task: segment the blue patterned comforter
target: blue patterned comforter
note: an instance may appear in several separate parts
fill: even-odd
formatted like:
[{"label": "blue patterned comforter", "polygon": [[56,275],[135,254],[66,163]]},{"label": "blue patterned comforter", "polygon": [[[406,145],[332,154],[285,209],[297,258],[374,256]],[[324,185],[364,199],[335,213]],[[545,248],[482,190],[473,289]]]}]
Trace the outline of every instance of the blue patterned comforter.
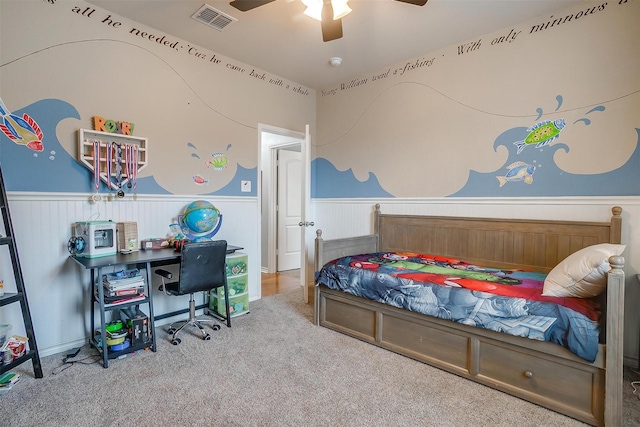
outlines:
[{"label": "blue patterned comforter", "polygon": [[598,349],[599,327],[599,304],[589,299],[545,297],[541,296],[545,275],[528,271],[495,269],[471,265],[462,261],[429,255],[397,252],[381,252],[345,257],[329,262],[316,275],[316,283],[385,304],[464,324],[537,340],[543,340],[562,345],[578,356],[590,362],[595,360]]}]

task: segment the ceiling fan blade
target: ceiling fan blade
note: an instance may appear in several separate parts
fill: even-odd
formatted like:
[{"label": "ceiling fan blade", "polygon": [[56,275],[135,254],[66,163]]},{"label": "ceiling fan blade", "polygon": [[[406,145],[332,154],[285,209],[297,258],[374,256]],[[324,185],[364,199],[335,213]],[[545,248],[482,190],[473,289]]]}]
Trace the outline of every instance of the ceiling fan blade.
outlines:
[{"label": "ceiling fan blade", "polygon": [[427,2],[429,0],[395,0],[398,1],[403,2],[411,4],[418,6],[424,6]]},{"label": "ceiling fan blade", "polygon": [[342,20],[338,18],[337,20],[325,21],[322,22],[322,29],[323,41],[326,42],[341,38],[343,37],[342,24]]},{"label": "ceiling fan blade", "polygon": [[276,0],[235,0],[230,2],[231,6],[239,10],[244,12],[264,5]]},{"label": "ceiling fan blade", "polygon": [[334,20],[333,17],[334,13],[333,8],[330,1],[329,2],[325,1],[323,5],[322,13],[321,30],[322,28],[323,41],[326,42],[337,39],[341,38],[343,36],[342,25],[342,20],[338,19]]}]

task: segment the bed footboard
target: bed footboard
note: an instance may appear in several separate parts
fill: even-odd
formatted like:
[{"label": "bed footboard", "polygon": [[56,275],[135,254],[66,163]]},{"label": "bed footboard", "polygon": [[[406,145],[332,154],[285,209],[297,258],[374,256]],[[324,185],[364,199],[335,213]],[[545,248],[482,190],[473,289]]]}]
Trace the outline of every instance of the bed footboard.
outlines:
[{"label": "bed footboard", "polygon": [[[315,272],[319,271],[323,265],[330,261],[344,256],[375,252],[377,251],[378,241],[377,235],[367,235],[348,238],[335,239],[326,241],[322,238],[322,229],[316,230],[315,251],[315,258],[314,262]],[[316,285],[314,297],[314,324],[318,325],[319,321],[318,314],[319,290]]]},{"label": "bed footboard", "polygon": [[322,229],[316,230],[315,251],[315,267],[317,272],[325,264],[330,261],[338,258],[350,255],[355,255],[365,253],[369,253],[377,251],[378,242],[378,238],[376,234],[337,239],[325,241],[322,237]]},{"label": "bed footboard", "polygon": [[619,255],[609,258],[611,269],[607,275],[606,340],[606,382],[604,402],[605,410],[605,424],[609,426],[617,426],[622,424],[623,376],[623,351],[624,305],[625,275],[623,270],[625,259]]}]

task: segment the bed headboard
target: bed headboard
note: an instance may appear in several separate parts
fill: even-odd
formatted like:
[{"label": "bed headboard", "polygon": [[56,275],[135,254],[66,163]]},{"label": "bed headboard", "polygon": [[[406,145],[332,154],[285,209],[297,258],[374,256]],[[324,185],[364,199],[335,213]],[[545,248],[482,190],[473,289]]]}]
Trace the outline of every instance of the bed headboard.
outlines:
[{"label": "bed headboard", "polygon": [[412,251],[458,258],[471,263],[507,268],[517,268],[543,272],[548,272],[570,254],[585,247],[600,243],[621,243],[621,208],[616,206],[611,209],[612,216],[609,222],[595,222],[457,217],[402,215],[381,214],[379,204],[375,206],[374,221],[374,233],[378,239],[378,251]]}]

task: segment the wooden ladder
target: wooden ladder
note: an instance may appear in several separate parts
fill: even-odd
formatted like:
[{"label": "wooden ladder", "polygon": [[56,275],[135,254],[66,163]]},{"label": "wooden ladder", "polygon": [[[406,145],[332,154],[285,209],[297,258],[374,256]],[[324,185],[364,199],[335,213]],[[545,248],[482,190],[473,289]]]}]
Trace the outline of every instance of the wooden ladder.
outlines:
[{"label": "wooden ladder", "polygon": [[42,378],[43,374],[32,323],[25,287],[13,230],[5,187],[5,182],[0,168],[0,208],[4,225],[5,236],[0,236],[0,246],[7,246],[10,254],[17,291],[16,293],[5,293],[0,298],[0,307],[14,303],[20,303],[24,325],[28,340],[28,349],[23,356],[16,358],[11,363],[0,365],[0,374],[10,370],[15,367],[27,361],[31,360],[36,378]]}]

